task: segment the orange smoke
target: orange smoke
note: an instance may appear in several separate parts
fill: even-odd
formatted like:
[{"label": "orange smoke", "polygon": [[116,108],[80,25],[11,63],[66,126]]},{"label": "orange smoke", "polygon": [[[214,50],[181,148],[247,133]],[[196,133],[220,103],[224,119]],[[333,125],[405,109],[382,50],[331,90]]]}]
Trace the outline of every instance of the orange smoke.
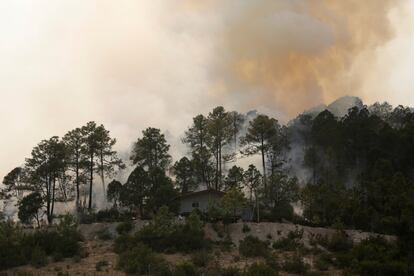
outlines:
[{"label": "orange smoke", "polygon": [[393,37],[393,31],[387,15],[397,1],[383,0],[365,0],[332,1],[326,0],[300,1],[282,1],[261,0],[257,1],[237,1],[217,2],[209,7],[222,14],[223,31],[217,47],[217,56],[213,74],[217,82],[226,86],[217,93],[238,94],[242,91],[249,96],[243,104],[248,108],[254,108],[259,105],[268,108],[276,109],[290,117],[316,104],[331,101],[343,95],[357,95],[363,98],[365,91],[361,91],[365,76],[376,59],[375,50]]}]

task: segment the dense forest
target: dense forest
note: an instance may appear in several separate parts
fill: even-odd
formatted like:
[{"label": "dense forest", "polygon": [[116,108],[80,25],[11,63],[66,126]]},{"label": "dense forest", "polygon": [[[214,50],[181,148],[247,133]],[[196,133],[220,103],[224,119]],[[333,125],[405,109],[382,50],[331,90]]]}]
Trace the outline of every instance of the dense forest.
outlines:
[{"label": "dense forest", "polygon": [[[401,106],[394,108],[386,103],[369,106],[352,106],[344,116],[338,116],[327,109],[320,112],[305,112],[284,126],[276,119],[263,114],[230,112],[221,107],[216,107],[206,115],[196,115],[181,139],[188,147],[188,154],[174,162],[169,152],[170,146],[160,129],[150,127],[144,130],[133,145],[129,162],[121,160],[114,148],[116,141],[105,127],[92,122],[70,131],[61,138],[55,137],[42,141],[35,147],[23,166],[15,168],[4,178],[1,197],[5,202],[17,199],[19,209],[18,216],[22,223],[38,223],[45,216],[50,224],[55,216],[55,202],[75,201],[78,215],[94,212],[94,186],[100,184],[113,209],[129,210],[142,218],[152,217],[165,205],[172,213],[177,213],[179,195],[202,189],[213,189],[227,192],[221,206],[212,206],[207,219],[235,220],[233,209],[250,207],[254,212],[254,221],[289,221],[304,225],[355,229],[399,236],[402,241],[400,251],[407,256],[412,254],[414,245],[414,112],[409,108]],[[126,162],[131,172],[124,184],[114,178],[117,172],[126,169]],[[298,167],[305,172],[305,177],[298,178],[295,174]],[[300,212],[294,212],[293,204],[300,206]],[[252,163],[243,168],[246,160]],[[292,152],[300,155],[292,159]]]}]

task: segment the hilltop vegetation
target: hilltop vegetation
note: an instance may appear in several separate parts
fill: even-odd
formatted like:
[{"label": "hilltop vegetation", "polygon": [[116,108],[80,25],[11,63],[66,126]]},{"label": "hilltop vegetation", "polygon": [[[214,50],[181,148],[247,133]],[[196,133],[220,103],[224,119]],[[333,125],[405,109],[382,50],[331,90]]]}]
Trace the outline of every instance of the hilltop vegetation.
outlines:
[{"label": "hilltop vegetation", "polygon": [[[339,249],[332,262],[339,268],[355,265],[354,272],[368,275],[368,271],[383,275],[408,274],[412,269],[409,264],[413,259],[414,245],[414,114],[409,108],[400,106],[393,108],[385,103],[368,107],[361,105],[349,109],[345,116],[337,117],[328,110],[311,114],[302,114],[285,126],[275,119],[263,114],[246,116],[234,111],[229,113],[222,107],[216,107],[207,116],[197,115],[184,135],[183,141],[188,147],[188,155],[173,163],[168,144],[162,131],[151,127],[144,130],[133,146],[130,158],[133,167],[126,182],[122,183],[113,178],[117,171],[126,167],[113,148],[116,141],[104,127],[92,122],[69,132],[63,138],[53,137],[38,144],[24,165],[13,170],[3,180],[2,199],[16,198],[19,203],[19,219],[26,224],[38,223],[45,216],[49,223],[53,223],[56,201],[75,201],[78,218],[82,221],[92,220],[107,213],[113,220],[135,217],[154,218],[154,222],[134,236],[129,243],[127,258],[153,250],[190,251],[195,248],[210,249],[201,232],[186,224],[169,228],[170,219],[165,219],[165,207],[173,215],[178,214],[178,196],[201,188],[224,190],[226,194],[220,203],[210,207],[207,213],[198,213],[198,220],[229,223],[237,219],[237,209],[246,208],[253,210],[253,221],[290,221],[298,224],[345,229],[355,229],[399,236],[399,241],[394,245],[378,240],[369,240],[355,248],[339,245]],[[114,204],[111,210],[94,213],[94,189],[97,177],[107,197]],[[241,158],[256,155],[260,158],[259,164],[251,164],[247,167],[238,167],[235,162]],[[252,237],[246,238],[247,248],[260,248],[260,257],[265,257],[267,249]],[[293,240],[274,243],[276,249],[291,248]],[[287,272],[297,265],[300,258],[294,258],[283,266]],[[263,267],[259,265],[248,268],[254,271],[278,271],[275,267]],[[295,214],[292,206],[295,202],[303,205],[303,215]],[[140,265],[127,262],[120,267],[134,266],[134,270],[142,270]],[[183,264],[177,271],[194,270],[189,264]],[[157,224],[156,218],[162,218],[164,213],[164,224]],[[183,245],[173,244],[177,240],[187,241]],[[190,231],[191,237],[184,235],[182,231]],[[256,255],[245,252],[247,257]],[[372,267],[381,267],[375,272]],[[321,260],[320,266],[327,265]],[[303,175],[296,175],[299,170]]]}]

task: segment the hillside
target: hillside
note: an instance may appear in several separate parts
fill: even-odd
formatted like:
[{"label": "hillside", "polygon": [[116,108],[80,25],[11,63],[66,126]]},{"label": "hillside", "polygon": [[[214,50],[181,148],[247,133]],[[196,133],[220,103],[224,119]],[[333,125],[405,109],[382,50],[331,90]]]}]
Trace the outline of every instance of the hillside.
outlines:
[{"label": "hillside", "polygon": [[[338,234],[337,230],[326,228],[316,228],[284,223],[236,223],[227,225],[207,223],[204,228],[205,238],[217,244],[225,244],[226,239],[230,238],[233,246],[227,248],[220,246],[214,248],[210,261],[204,269],[208,270],[209,266],[214,264],[227,269],[234,268],[245,269],[254,264],[266,261],[264,257],[243,257],[237,248],[242,240],[249,236],[257,237],[271,248],[276,242],[287,241],[292,233],[302,233],[300,238],[295,239],[295,248],[281,248],[274,251],[272,258],[277,262],[282,263],[288,260],[294,255],[296,250],[300,250],[301,257],[305,265],[309,267],[309,271],[322,271],[318,260],[322,254],[334,254],[329,250],[314,242],[317,237],[331,239]],[[127,275],[117,268],[118,255],[114,251],[114,240],[119,237],[116,229],[122,223],[93,223],[80,225],[78,229],[84,238],[82,244],[83,252],[80,257],[69,258],[56,262],[50,261],[45,267],[37,268],[29,265],[12,269],[4,272],[0,275]],[[175,253],[165,254],[159,254],[172,266],[185,262],[192,262],[192,254]],[[380,236],[376,234],[352,230],[344,231],[350,241],[355,245],[370,237]],[[341,275],[341,270],[329,266],[323,269],[324,273],[330,275]],[[135,221],[132,233],[136,232],[149,223],[144,221]],[[395,242],[395,236],[381,236],[391,242]],[[282,272],[278,275],[294,275],[294,273]],[[17,274],[23,272],[27,274]]]}]

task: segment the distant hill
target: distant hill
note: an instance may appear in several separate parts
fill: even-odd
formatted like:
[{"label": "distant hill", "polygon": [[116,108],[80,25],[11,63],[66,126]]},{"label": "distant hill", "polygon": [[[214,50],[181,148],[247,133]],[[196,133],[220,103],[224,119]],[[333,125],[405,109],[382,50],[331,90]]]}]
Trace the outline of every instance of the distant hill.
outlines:
[{"label": "distant hill", "polygon": [[350,108],[355,107],[361,108],[363,107],[363,103],[361,99],[357,97],[349,96],[344,96],[327,105],[322,104],[312,108],[305,111],[304,114],[309,114],[313,116],[317,116],[321,111],[328,110],[333,114],[338,117],[342,117],[345,116]]}]

